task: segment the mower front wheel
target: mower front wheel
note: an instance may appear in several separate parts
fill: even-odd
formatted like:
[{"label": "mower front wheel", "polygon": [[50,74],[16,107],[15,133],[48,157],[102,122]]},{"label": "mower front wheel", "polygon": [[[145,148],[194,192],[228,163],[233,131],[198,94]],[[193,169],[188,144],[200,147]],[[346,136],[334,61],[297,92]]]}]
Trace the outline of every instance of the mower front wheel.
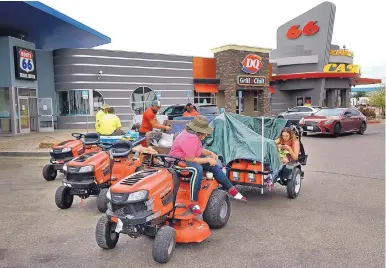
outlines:
[{"label": "mower front wheel", "polygon": [[108,188],[103,188],[105,189],[101,189],[99,195],[97,197],[97,207],[100,212],[105,213],[107,211],[107,207],[109,200],[108,201],[107,196]]},{"label": "mower front wheel", "polygon": [[46,181],[54,181],[57,176],[57,170],[55,170],[53,165],[49,165],[49,164],[44,166],[42,173],[43,176]]},{"label": "mower front wheel", "polygon": [[175,248],[176,240],[176,233],[175,229],[169,226],[162,226],[157,233],[154,241],[152,254],[155,261],[159,263],[167,263],[170,259]]},{"label": "mower front wheel", "polygon": [[104,214],[99,220],[97,224],[95,233],[96,239],[98,246],[102,248],[103,249],[114,249],[119,239],[119,233],[115,232],[115,223],[109,221],[108,217]]},{"label": "mower front wheel", "polygon": [[74,197],[70,193],[70,188],[65,186],[60,186],[57,190],[55,194],[55,202],[58,208],[63,209],[67,209],[71,207],[73,202]]},{"label": "mower front wheel", "polygon": [[219,229],[224,227],[227,223],[229,219],[231,211],[231,205],[230,200],[227,194],[223,190],[215,189],[212,193],[210,197],[206,208],[203,214],[204,221],[208,224],[210,228],[215,229]]},{"label": "mower front wheel", "polygon": [[293,199],[294,199],[299,195],[301,187],[301,181],[302,173],[300,169],[298,168],[294,168],[292,171],[291,178],[292,179],[288,181],[287,186],[287,194],[288,198]]}]

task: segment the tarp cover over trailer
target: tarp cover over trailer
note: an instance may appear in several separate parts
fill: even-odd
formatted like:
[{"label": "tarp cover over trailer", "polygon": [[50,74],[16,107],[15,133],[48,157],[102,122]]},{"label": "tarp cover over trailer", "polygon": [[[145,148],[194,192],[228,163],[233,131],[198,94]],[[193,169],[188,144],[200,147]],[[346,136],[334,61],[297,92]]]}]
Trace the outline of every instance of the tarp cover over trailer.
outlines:
[{"label": "tarp cover over trailer", "polygon": [[[245,159],[264,163],[268,165],[275,175],[280,171],[282,165],[277,147],[274,140],[280,136],[281,131],[285,126],[288,120],[282,119],[257,117],[257,118],[230,113],[223,113],[215,118],[210,124],[214,131],[207,139],[205,148],[214,152],[220,157],[222,157],[225,165],[237,159]],[[262,139],[262,123],[264,120],[264,139]],[[264,151],[264,161],[262,161],[262,148]]]}]

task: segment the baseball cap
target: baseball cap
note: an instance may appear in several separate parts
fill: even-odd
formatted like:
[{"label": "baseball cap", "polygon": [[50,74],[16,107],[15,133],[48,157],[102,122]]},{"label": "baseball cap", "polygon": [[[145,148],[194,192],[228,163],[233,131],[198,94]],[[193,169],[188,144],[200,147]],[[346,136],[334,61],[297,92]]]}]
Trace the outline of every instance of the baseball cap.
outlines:
[{"label": "baseball cap", "polygon": [[152,106],[155,106],[160,108],[161,106],[161,104],[159,100],[155,100],[152,102]]}]

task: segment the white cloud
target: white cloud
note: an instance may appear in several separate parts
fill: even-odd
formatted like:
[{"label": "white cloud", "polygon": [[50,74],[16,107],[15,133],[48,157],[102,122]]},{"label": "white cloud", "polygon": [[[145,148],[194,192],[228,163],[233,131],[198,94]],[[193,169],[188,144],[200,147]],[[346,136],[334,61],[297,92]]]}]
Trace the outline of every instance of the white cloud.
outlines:
[{"label": "white cloud", "polygon": [[[43,0],[42,2],[95,29],[112,38],[112,43],[101,47],[108,49],[199,56],[213,56],[209,49],[226,44],[237,44],[253,46],[276,48],[276,30],[279,26],[322,2],[315,0],[308,0],[232,1],[197,0],[185,1],[170,0],[126,1],[84,1],[68,0],[64,1],[50,0]],[[385,40],[385,34],[381,23],[386,7],[386,2],[377,0],[358,1],[334,0],[337,7],[333,39],[333,44],[344,45],[355,53],[355,62],[362,66],[362,70],[368,77],[386,77],[386,54],[381,45]]]}]

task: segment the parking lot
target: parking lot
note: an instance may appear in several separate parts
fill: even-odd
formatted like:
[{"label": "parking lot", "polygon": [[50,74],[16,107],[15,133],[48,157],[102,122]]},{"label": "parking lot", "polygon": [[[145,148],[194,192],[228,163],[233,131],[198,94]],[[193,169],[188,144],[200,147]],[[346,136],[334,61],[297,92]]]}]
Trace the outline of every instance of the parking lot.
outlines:
[{"label": "parking lot", "polygon": [[[370,125],[364,136],[352,135],[336,138],[314,136],[302,138],[309,158],[300,194],[297,199],[291,200],[286,197],[285,189],[278,184],[272,192],[264,195],[246,188],[241,189],[248,199],[247,204],[232,202],[232,215],[226,227],[212,232],[212,236],[206,241],[200,244],[178,245],[171,260],[165,267],[360,267],[384,267],[385,241],[385,180],[385,124]],[[95,199],[88,199],[81,205],[78,197],[74,202],[73,207],[67,210],[61,210],[56,207],[54,200],[55,189],[62,183],[58,179],[52,182],[45,182],[41,175],[41,169],[48,159],[18,158],[0,158],[0,203],[1,226],[0,245],[0,267],[14,268],[95,267],[153,267],[160,266],[153,261],[151,253],[152,247],[152,240],[145,237],[134,239],[122,235],[115,249],[108,251],[102,250],[97,246],[94,235],[96,222],[102,214],[97,212]]]}]

